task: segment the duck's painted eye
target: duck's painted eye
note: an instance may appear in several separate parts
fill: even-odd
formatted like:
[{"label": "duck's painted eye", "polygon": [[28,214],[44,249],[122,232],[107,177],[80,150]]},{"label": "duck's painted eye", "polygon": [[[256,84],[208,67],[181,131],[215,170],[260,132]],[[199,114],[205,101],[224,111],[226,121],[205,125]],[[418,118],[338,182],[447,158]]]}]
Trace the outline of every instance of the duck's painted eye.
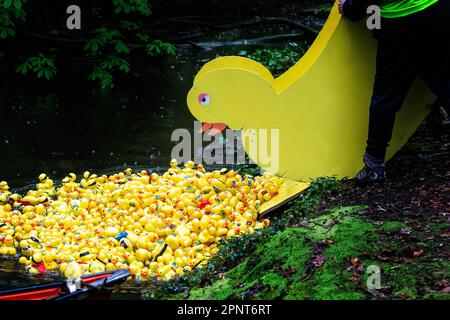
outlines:
[{"label": "duck's painted eye", "polygon": [[198,99],[200,104],[204,106],[208,106],[211,102],[211,99],[209,95],[204,93],[200,94]]}]

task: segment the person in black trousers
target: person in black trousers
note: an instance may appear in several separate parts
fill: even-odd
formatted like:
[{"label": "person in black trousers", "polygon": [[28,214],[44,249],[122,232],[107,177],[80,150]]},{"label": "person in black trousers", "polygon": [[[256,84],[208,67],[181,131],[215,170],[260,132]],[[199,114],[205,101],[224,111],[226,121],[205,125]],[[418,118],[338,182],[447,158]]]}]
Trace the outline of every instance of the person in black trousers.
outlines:
[{"label": "person in black trousers", "polygon": [[[363,157],[365,166],[356,176],[357,180],[373,182],[386,180],[385,162],[386,150],[391,139],[396,114],[400,109],[407,94],[411,87],[416,76],[420,76],[437,97],[439,103],[450,116],[450,0],[440,0],[425,9],[402,17],[394,18],[381,18],[381,29],[374,31],[374,37],[378,39],[378,45],[376,63],[376,74],[370,108],[368,136],[366,151]],[[362,1],[366,1],[365,9],[371,1],[361,0],[339,0],[340,12],[354,20],[354,11],[355,3],[361,6]],[[391,3],[406,0],[386,0]],[[382,5],[383,0],[379,0],[377,4]]]}]

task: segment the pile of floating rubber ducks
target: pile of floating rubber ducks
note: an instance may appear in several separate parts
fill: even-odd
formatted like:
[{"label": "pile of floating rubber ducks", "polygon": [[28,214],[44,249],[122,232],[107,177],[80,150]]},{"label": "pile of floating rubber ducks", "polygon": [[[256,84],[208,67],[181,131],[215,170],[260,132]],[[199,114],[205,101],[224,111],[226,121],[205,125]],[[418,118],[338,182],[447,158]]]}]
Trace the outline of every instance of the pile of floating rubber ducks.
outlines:
[{"label": "pile of floating rubber ducks", "polygon": [[224,169],[208,172],[200,165],[196,165],[191,160],[181,167],[172,159],[169,169],[161,175],[144,170],[134,174],[131,169],[108,176],[100,176],[85,172],[79,182],[73,172],[63,179],[60,187],[55,188],[53,181],[45,174],[41,174],[35,190],[30,190],[24,197],[10,192],[7,182],[0,182],[0,254],[20,256],[19,261],[28,272],[36,274],[54,270],[70,276],[76,263],[87,274],[124,268],[128,268],[133,276],[143,280],[155,277],[161,280],[167,280],[190,271],[203,264],[217,252],[219,240],[254,232],[255,229],[267,227],[270,223],[268,219],[259,220],[259,206],[276,195],[283,180],[273,175],[241,176],[237,171]]}]

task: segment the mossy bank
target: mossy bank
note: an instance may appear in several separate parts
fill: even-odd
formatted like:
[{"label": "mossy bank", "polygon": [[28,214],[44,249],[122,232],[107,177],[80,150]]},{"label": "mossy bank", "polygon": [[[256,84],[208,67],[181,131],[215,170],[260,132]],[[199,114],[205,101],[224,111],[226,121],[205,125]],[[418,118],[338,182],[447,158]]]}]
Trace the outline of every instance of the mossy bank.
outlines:
[{"label": "mossy bank", "polygon": [[369,216],[365,205],[344,206],[321,210],[320,206],[340,192],[343,183],[332,179],[319,179],[313,183],[312,187],[279,216],[273,218],[273,227],[261,232],[224,243],[220,252],[204,269],[199,269],[190,277],[147,294],[146,298],[191,299],[195,300],[202,299],[449,299],[449,294],[442,290],[450,276],[450,264],[445,254],[444,242],[446,225],[438,222],[427,221],[427,229],[416,229],[394,215],[375,219]]}]

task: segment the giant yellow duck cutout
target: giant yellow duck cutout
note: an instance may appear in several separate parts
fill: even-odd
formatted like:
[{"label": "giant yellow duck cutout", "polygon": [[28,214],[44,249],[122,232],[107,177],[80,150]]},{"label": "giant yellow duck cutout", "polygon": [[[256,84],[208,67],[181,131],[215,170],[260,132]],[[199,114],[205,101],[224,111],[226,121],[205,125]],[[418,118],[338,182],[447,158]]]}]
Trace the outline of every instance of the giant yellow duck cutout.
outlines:
[{"label": "giant yellow duck cutout", "polygon": [[[353,177],[363,166],[362,158],[367,136],[369,108],[375,72],[376,52],[376,42],[364,23],[351,22],[339,15],[336,3],[333,7],[328,19],[312,46],[296,65],[276,79],[264,66],[252,60],[240,57],[222,57],[211,61],[200,70],[188,95],[187,101],[190,111],[198,120],[207,123],[203,128],[217,132],[225,128],[224,123],[234,130],[242,130],[243,137],[248,137],[251,129],[279,129],[279,166],[275,173],[289,179],[306,182],[321,176]],[[397,117],[393,135],[388,152],[388,159],[406,142],[429,112],[434,96],[418,78]],[[264,161],[250,152],[249,156],[264,169]],[[251,137],[244,145],[248,154]]]}]

